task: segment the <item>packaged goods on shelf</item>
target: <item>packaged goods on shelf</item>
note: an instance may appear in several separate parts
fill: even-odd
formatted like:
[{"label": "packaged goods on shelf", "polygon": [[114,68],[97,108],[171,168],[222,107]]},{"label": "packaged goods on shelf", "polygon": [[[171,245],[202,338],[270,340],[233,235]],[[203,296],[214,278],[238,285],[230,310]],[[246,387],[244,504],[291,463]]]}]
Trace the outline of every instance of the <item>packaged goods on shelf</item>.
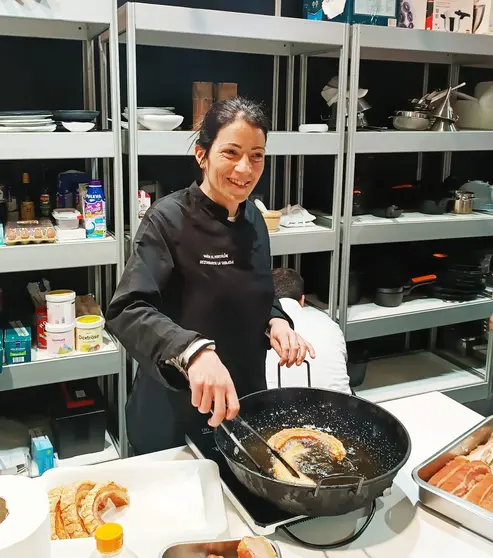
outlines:
[{"label": "packaged goods on shelf", "polygon": [[432,15],[426,22],[426,29],[437,31],[441,31],[459,33],[472,33],[474,9],[474,0],[434,0]]},{"label": "packaged goods on shelf", "polygon": [[36,243],[51,243],[55,242],[56,238],[55,230],[51,221],[49,220],[42,219],[40,220],[24,221],[8,222],[7,224],[5,236],[5,244],[10,245]]},{"label": "packaged goods on shelf", "polygon": [[97,180],[92,180],[89,184],[86,195],[83,201],[83,210],[86,233],[87,238],[104,238],[106,235],[106,217],[105,196],[101,181]]},{"label": "packaged goods on shelf", "polygon": [[19,364],[31,362],[31,328],[20,320],[8,322],[4,336],[4,344],[5,360],[6,364]]},{"label": "packaged goods on shelf", "polygon": [[68,355],[74,351],[75,341],[74,331],[75,331],[73,323],[69,324],[53,324],[46,322],[45,329],[47,348],[48,353],[55,356]]},{"label": "packaged goods on shelf", "polygon": [[303,5],[303,18],[311,20],[328,21],[352,24],[363,24],[381,26],[396,27],[399,9],[399,0],[382,0],[375,2],[364,0],[340,0],[336,1],[322,0],[304,0]]},{"label": "packaged goods on shelf", "polygon": [[36,463],[39,475],[41,475],[48,470],[54,468],[54,451],[53,446],[48,436],[42,431],[38,429],[30,429],[31,443],[31,458]]},{"label": "packaged goods on shelf", "polygon": [[87,185],[90,180],[90,175],[81,171],[71,170],[59,174],[56,197],[56,208],[75,208],[82,212],[83,198],[87,189]]},{"label": "packaged goods on shelf", "polygon": [[46,296],[48,323],[55,325],[70,324],[75,324],[75,305],[76,293],[71,290],[54,290],[46,294]]},{"label": "packaged goods on shelf", "polygon": [[493,34],[493,0],[474,0],[473,34],[484,34],[489,35]]},{"label": "packaged goods on shelf", "polygon": [[4,349],[4,345],[3,341],[4,337],[4,333],[2,329],[0,329],[0,372],[1,374],[3,369]]},{"label": "packaged goods on shelf", "polygon": [[87,315],[76,318],[76,349],[80,352],[92,352],[100,350],[103,346],[103,336],[104,318],[98,315]]},{"label": "packaged goods on shelf", "polygon": [[36,311],[36,329],[37,333],[36,340],[37,348],[42,350],[46,350],[47,348],[46,329],[45,331],[47,320],[47,310],[46,306],[39,306]]}]

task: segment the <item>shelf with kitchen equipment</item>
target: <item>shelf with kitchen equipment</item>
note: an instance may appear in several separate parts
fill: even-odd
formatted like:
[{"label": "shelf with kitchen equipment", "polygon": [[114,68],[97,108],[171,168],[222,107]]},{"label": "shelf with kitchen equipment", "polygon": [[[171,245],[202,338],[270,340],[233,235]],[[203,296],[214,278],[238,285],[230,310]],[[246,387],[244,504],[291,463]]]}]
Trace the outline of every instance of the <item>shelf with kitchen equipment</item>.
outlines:
[{"label": "shelf with kitchen equipment", "polygon": [[35,347],[31,348],[31,361],[26,363],[8,365],[4,365],[0,377],[0,391],[4,391],[88,378],[119,374],[119,349],[118,345],[107,332],[104,332],[104,339],[102,349],[92,353],[73,351],[70,355],[58,356],[51,355],[46,352]]},{"label": "shelf with kitchen equipment", "polygon": [[353,216],[351,227],[351,245],[420,241],[422,240],[464,238],[480,237],[493,235],[493,214],[476,212],[468,214],[457,214],[447,213],[440,215],[430,215],[411,211],[404,212],[397,218],[390,219],[368,215]]},{"label": "shelf with kitchen equipment", "polygon": [[431,352],[422,351],[414,353],[373,360],[368,363],[364,382],[354,389],[357,395],[376,403],[417,395],[433,391],[439,391],[445,393],[462,402],[474,401],[477,397],[475,388],[484,383],[486,374],[484,369],[471,370],[452,365],[450,362]]},{"label": "shelf with kitchen equipment", "polygon": [[1,272],[15,272],[56,269],[64,269],[105,265],[115,265],[118,260],[118,242],[114,236],[109,235],[101,239],[86,238],[81,240],[40,244],[33,244],[10,246],[0,246]]},{"label": "shelf with kitchen equipment", "polygon": [[[271,156],[290,155],[336,155],[339,148],[339,137],[337,133],[333,132],[320,133],[271,131],[268,136],[266,154]],[[139,155],[150,156],[168,155],[173,156],[194,156],[194,146],[197,133],[192,131],[161,131],[139,130],[137,134],[137,147]],[[123,130],[123,152],[128,154],[129,150],[128,130]]]},{"label": "shelf with kitchen equipment", "polygon": [[440,132],[422,131],[400,131],[396,130],[378,131],[365,130],[356,132],[354,147],[356,153],[403,153],[459,151],[486,151],[488,145],[493,145],[493,131],[477,130],[444,131]]},{"label": "shelf with kitchen equipment", "polygon": [[[0,214],[7,227],[1,233],[2,243],[14,245],[0,246],[0,273],[80,267],[91,267],[89,289],[101,296],[111,297],[114,279],[118,279],[123,270],[123,215],[122,162],[119,107],[120,101],[118,51],[117,9],[115,0],[90,0],[80,3],[75,2],[41,3],[36,0],[26,0],[22,2],[8,1],[0,4],[0,36],[77,40],[81,42],[83,57],[84,110],[29,111],[21,110],[0,112],[0,160],[88,159],[89,180],[97,178],[97,160],[104,160],[102,182],[108,190],[106,211],[114,220],[113,234],[100,234],[99,220],[86,211],[86,230],[89,220],[95,224],[93,231],[73,230],[78,225],[65,227],[58,219],[56,228],[51,220],[52,200],[43,201],[43,195],[48,198],[48,185],[43,185],[40,201],[42,219],[36,220],[32,191],[25,186],[26,194],[23,200],[7,197],[8,215]],[[68,356],[48,356],[48,351],[32,349],[30,362],[4,365],[0,375],[0,391],[43,385],[67,380],[113,376],[118,382],[118,390],[108,390],[109,397],[118,396],[118,440],[122,457],[127,454],[124,410],[126,399],[126,380],[122,348],[106,335],[95,352],[73,352]],[[107,32],[107,43],[100,47],[99,63],[102,71],[112,81],[102,93],[100,110],[96,110],[96,95],[94,75],[98,34]],[[100,270],[101,266],[116,266],[116,274],[110,274],[103,285]],[[75,198],[73,204],[56,204],[57,208],[74,212]],[[94,192],[83,202],[97,201]],[[110,131],[109,117],[116,128]]]},{"label": "shelf with kitchen equipment", "polygon": [[31,131],[29,132],[6,132],[0,133],[0,160],[68,159],[111,158],[115,157],[115,150],[114,133],[102,131],[61,133],[54,131],[49,133]]},{"label": "shelf with kitchen equipment", "polygon": [[437,327],[457,323],[476,320],[486,319],[493,314],[493,299],[489,296],[484,296],[468,301],[447,301],[435,298],[422,298],[406,301],[396,307],[385,307],[370,303],[348,306],[346,340],[351,341]]}]

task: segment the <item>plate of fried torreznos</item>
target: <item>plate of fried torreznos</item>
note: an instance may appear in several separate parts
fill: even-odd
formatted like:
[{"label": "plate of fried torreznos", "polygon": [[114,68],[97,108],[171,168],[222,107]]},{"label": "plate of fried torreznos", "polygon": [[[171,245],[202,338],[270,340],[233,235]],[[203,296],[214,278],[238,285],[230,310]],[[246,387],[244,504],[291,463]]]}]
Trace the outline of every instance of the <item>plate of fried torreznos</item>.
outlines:
[{"label": "plate of fried torreznos", "polygon": [[110,481],[96,483],[88,480],[82,480],[54,488],[49,491],[51,540],[79,539],[92,537],[97,528],[105,522],[102,516],[109,507],[121,508],[130,504],[128,492],[126,488]]}]

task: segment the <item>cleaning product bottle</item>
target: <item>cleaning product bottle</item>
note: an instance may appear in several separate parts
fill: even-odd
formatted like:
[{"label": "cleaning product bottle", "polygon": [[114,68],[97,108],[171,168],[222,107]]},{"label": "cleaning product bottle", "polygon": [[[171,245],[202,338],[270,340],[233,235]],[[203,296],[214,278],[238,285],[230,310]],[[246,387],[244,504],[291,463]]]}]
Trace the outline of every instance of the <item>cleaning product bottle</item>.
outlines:
[{"label": "cleaning product bottle", "polygon": [[90,558],[107,558],[111,557],[126,558],[137,558],[136,555],[123,545],[123,529],[119,524],[113,523],[108,523],[98,527],[94,535],[96,543],[96,549],[90,556]]},{"label": "cleaning product bottle", "polygon": [[105,199],[104,192],[101,181],[97,180],[91,180],[88,187],[86,197],[85,195],[83,206],[84,219],[87,238],[102,238],[106,236],[106,222]]}]

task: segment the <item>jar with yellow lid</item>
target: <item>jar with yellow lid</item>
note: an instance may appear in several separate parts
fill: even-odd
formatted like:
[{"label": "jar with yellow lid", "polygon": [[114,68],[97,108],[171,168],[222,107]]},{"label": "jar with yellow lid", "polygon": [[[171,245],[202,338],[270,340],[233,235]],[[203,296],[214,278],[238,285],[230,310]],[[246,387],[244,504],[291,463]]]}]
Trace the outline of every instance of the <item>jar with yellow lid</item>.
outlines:
[{"label": "jar with yellow lid", "polygon": [[76,319],[76,350],[80,352],[93,352],[101,350],[103,347],[103,330],[105,321],[103,317],[96,315],[84,315],[86,316],[81,316]]},{"label": "jar with yellow lid", "polygon": [[127,548],[124,546],[123,531],[121,525],[114,523],[109,523],[99,526],[94,535],[96,543],[96,550],[92,553],[90,558],[106,558],[110,557],[127,558],[137,558],[137,556]]}]

